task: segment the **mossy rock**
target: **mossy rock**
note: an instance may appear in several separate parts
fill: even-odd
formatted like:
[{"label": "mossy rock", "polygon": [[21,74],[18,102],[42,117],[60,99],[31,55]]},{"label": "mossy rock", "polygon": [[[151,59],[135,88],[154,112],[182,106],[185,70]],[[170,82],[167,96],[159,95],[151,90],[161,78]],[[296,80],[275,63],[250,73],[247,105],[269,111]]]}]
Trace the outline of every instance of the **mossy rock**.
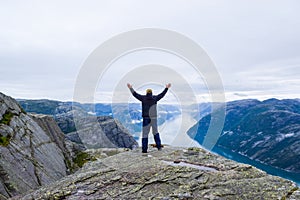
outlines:
[{"label": "mossy rock", "polygon": [[73,160],[74,163],[78,165],[78,167],[82,168],[81,167],[87,162],[90,161],[96,161],[97,159],[89,154],[85,152],[79,152]]},{"label": "mossy rock", "polygon": [[3,116],[2,114],[2,119],[0,120],[0,124],[10,125],[9,124],[14,115],[12,112],[8,111],[6,111],[6,112]]},{"label": "mossy rock", "polygon": [[2,136],[0,133],[0,145],[5,147],[9,145],[11,137],[12,136],[7,135],[9,136]]}]

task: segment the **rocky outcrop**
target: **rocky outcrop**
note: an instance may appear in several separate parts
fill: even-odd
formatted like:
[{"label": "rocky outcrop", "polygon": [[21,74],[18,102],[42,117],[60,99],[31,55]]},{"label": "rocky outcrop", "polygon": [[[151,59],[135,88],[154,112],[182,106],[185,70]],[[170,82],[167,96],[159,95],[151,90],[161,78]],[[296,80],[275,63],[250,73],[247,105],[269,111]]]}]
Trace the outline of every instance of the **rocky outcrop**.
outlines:
[{"label": "rocky outcrop", "polygon": [[64,134],[58,126],[53,117],[48,115],[38,114],[30,114],[29,116],[42,128],[49,137],[51,141],[52,142],[56,144],[60,149],[62,152],[64,156],[64,160],[69,172],[71,172],[74,167],[73,159],[72,154],[74,151],[74,149],[67,148],[70,146],[69,141],[66,141],[66,138]]},{"label": "rocky outcrop", "polygon": [[89,116],[87,112],[80,108],[81,107],[71,105],[67,103],[60,103],[60,104],[55,110],[55,114],[53,115],[55,119],[55,120],[62,131],[66,134],[76,131],[76,126],[74,120],[74,116],[76,116],[78,118],[84,118],[88,116]]},{"label": "rocky outcrop", "polygon": [[119,121],[109,116],[94,116],[90,115],[86,112],[80,108],[76,106],[72,106],[72,107],[64,105],[57,108],[56,110],[58,114],[55,115],[55,119],[62,130],[66,133],[66,137],[70,140],[79,144],[83,144],[87,148],[93,149],[94,148],[114,148],[118,147],[131,148],[138,145],[137,143],[128,131]]},{"label": "rocky outcrop", "polygon": [[110,157],[100,158],[96,161],[85,164],[83,168],[78,171],[74,174],[52,184],[23,196],[18,196],[11,199],[31,200],[48,199],[140,199],[210,199],[300,199],[299,190],[293,182],[274,176],[269,175],[249,165],[241,164],[231,161],[210,153],[202,149],[194,148],[187,149],[170,147],[165,147],[161,152],[150,148],[149,153],[145,155],[140,154],[140,149],[121,153]]},{"label": "rocky outcrop", "polygon": [[[63,144],[59,144],[59,142],[61,135],[56,132],[55,128],[50,131],[53,127],[49,128],[46,127],[47,123],[41,122],[38,118],[34,117],[34,119],[25,113],[15,100],[1,93],[0,94],[0,175],[0,188],[1,198],[13,196],[41,186],[46,185],[62,178],[67,175],[67,168],[65,163],[64,154],[62,150]],[[39,124],[44,125],[43,129]],[[49,120],[49,126],[51,119],[46,119]]]},{"label": "rocky outcrop", "polygon": [[45,132],[50,138],[52,142],[56,144],[60,149],[62,152],[64,156],[64,161],[66,165],[68,174],[72,173],[77,170],[80,166],[82,164],[77,163],[78,157],[82,156],[82,152],[86,150],[86,148],[82,143],[76,132],[75,131],[75,135],[77,135],[78,139],[78,143],[68,139],[58,126],[56,122],[52,116],[40,114],[29,114],[29,115],[32,119],[38,123],[38,124]]},{"label": "rocky outcrop", "polygon": [[92,116],[88,117],[77,119],[77,133],[83,143],[86,147],[91,149],[96,148],[114,148],[118,147],[131,148],[131,149],[138,145],[137,143],[127,130],[119,121],[112,118],[108,116],[100,116],[98,117]]},{"label": "rocky outcrop", "polygon": [[[133,137],[123,125],[118,121],[109,116],[95,116],[90,114],[92,109],[95,108],[98,114],[108,113],[110,106],[105,104],[84,104],[68,102],[62,102],[47,100],[18,100],[27,112],[32,112],[42,114],[50,114],[53,116],[59,127],[66,135],[67,139],[75,143],[74,145],[82,149],[82,144],[87,148],[104,148],[108,147],[113,148],[119,147],[132,148],[138,145]],[[103,112],[99,111],[103,108]]]}]

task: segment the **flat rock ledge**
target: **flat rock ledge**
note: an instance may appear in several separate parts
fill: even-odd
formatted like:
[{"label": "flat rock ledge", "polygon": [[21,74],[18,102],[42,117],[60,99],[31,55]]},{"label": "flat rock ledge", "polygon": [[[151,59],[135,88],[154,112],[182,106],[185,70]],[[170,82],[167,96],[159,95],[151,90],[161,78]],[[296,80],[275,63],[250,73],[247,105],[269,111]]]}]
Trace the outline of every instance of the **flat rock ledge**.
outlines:
[{"label": "flat rock ledge", "polygon": [[49,199],[65,199],[69,200],[88,199],[156,199],[166,200],[181,199],[214,199],[218,200],[225,199],[279,199],[283,200],[288,199],[300,199],[300,192],[295,183],[278,177],[269,175],[264,172],[249,165],[238,163],[213,154],[202,149],[198,148],[178,148],[166,146],[161,152],[151,147],[149,154],[142,154],[141,149],[137,149],[130,151],[121,151],[117,154],[109,157],[101,158],[101,156],[95,161],[87,163],[77,172],[47,186],[42,187],[35,191],[29,191],[27,195],[13,197],[12,199],[30,200]]}]

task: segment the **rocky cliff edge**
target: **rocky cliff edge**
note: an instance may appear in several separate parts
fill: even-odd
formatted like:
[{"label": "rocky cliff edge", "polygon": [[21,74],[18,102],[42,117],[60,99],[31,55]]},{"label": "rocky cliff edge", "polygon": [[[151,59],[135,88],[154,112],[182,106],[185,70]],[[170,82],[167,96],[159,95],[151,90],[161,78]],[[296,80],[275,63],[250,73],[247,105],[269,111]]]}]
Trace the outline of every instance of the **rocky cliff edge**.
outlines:
[{"label": "rocky cliff edge", "polygon": [[147,154],[140,153],[140,149],[124,152],[118,154],[110,157],[104,158],[99,157],[97,161],[87,163],[77,172],[45,187],[43,187],[24,196],[18,196],[12,199],[32,200],[45,199],[120,199],[162,199],[166,200],[177,199],[300,199],[300,194],[299,190],[293,182],[274,176],[269,175],[251,166],[235,162],[213,154],[202,149],[196,148],[176,148],[167,146],[161,152],[150,148],[150,152]]},{"label": "rocky cliff edge", "polygon": [[0,199],[5,199],[28,191],[43,185],[46,185],[62,178],[67,175],[68,170],[65,162],[65,158],[63,150],[56,141],[55,137],[62,137],[61,132],[55,132],[56,130],[51,127],[53,133],[48,133],[47,130],[42,128],[38,123],[43,124],[44,119],[40,119],[40,123],[34,120],[39,118],[28,115],[18,104],[15,100],[1,93],[0,94]]}]

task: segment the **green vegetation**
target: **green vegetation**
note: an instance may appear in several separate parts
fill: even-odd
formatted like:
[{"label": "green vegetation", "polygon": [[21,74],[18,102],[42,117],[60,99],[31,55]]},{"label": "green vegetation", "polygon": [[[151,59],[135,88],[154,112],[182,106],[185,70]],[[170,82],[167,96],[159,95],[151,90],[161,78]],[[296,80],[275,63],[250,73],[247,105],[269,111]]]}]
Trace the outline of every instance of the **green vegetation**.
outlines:
[{"label": "green vegetation", "polygon": [[97,159],[85,152],[79,152],[73,160],[74,163],[78,165],[78,167],[80,167],[81,168],[86,162],[91,161],[96,161]]},{"label": "green vegetation", "polygon": [[[0,120],[0,124],[2,124],[9,125],[11,120],[15,114],[11,113],[13,112],[7,111],[6,112],[6,113],[2,115],[2,119]],[[0,133],[0,146],[4,146],[5,147],[9,145],[11,137],[10,135],[4,136]]]},{"label": "green vegetation", "polygon": [[14,114],[9,111],[5,111],[7,112],[2,116],[2,120],[0,120],[0,124],[2,124],[9,125],[9,124],[11,120],[14,115]]},{"label": "green vegetation", "polygon": [[0,133],[0,145],[5,147],[9,145],[11,137],[12,136],[7,135],[9,136],[2,136]]},{"label": "green vegetation", "polygon": [[70,173],[74,173],[76,169],[75,166],[73,166],[72,162],[67,158],[65,156],[65,163],[67,167],[70,171]]}]

